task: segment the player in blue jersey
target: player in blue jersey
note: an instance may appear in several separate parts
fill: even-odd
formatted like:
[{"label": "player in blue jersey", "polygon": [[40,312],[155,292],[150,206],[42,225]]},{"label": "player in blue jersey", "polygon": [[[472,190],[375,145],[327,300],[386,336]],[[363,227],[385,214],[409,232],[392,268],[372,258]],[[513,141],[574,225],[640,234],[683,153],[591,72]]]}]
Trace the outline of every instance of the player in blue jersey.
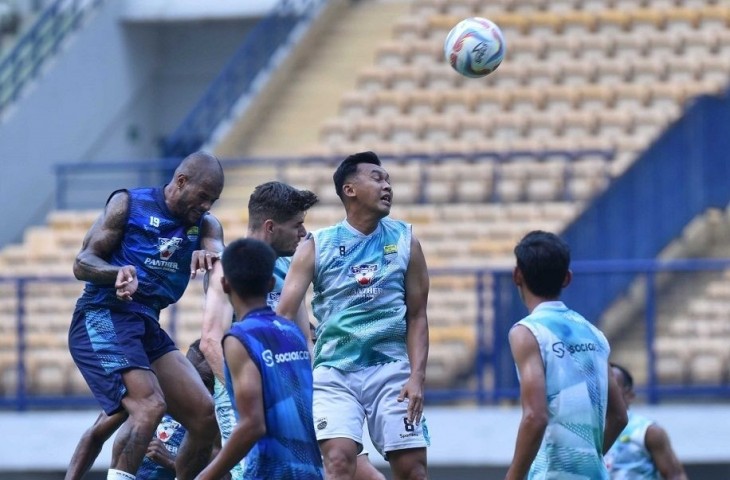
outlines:
[{"label": "player in blue jersey", "polygon": [[69,332],[69,346],[72,357],[105,413],[110,416],[124,411],[128,417],[117,434],[108,479],[131,479],[140,466],[150,439],[164,414],[168,412],[186,428],[187,432],[176,461],[178,479],[192,478],[208,462],[217,431],[212,399],[193,367],[159,325],[159,312],[181,297],[190,279],[198,272],[210,269],[223,247],[223,233],[219,221],[208,212],[221,193],[223,186],[223,170],[218,160],[209,154],[198,152],[185,158],[176,169],[170,183],[160,188],[121,190],[111,195],[103,212],[88,232],[74,264],[74,276],[87,282],[83,293],[77,302]]},{"label": "player in blue jersey", "polygon": [[222,257],[224,275],[221,286],[229,296],[238,320],[223,339],[226,383],[238,419],[230,438],[210,465],[199,475],[198,479],[217,479],[245,457],[244,480],[319,480],[323,478],[322,463],[312,420],[312,373],[307,339],[296,324],[275,314],[267,304],[267,294],[274,286],[275,280],[273,276],[276,252],[266,243],[253,239],[239,239],[227,246]]},{"label": "player in blue jersey", "polygon": [[[147,448],[145,457],[136,475],[137,480],[173,480],[175,476],[175,467],[174,462],[185,432],[185,428],[170,416],[166,414],[158,426],[156,432]],[[126,412],[123,411],[109,417],[102,411],[93,426],[88,429],[82,436],[75,450],[66,473],[65,480],[80,480],[90,469],[101,451],[103,445],[127,418]],[[196,340],[189,347],[186,357],[192,364],[200,376],[207,390],[212,394],[214,377],[210,368],[200,350],[200,340]],[[217,453],[220,446],[218,441],[213,454]]]},{"label": "player in blue jersey", "polygon": [[[293,258],[279,305],[279,313],[294,319],[310,283],[313,287],[312,309],[318,321],[317,333],[318,339],[314,351],[314,418],[328,480],[351,479],[356,475],[357,455],[362,448],[363,424],[366,419],[373,446],[388,460],[395,479],[425,479],[427,475],[427,459],[428,431],[422,418],[424,381],[428,351],[428,328],[426,310],[429,282],[425,259],[420,244],[412,233],[410,224],[388,218],[394,196],[389,175],[374,152],[362,152],[347,157],[338,167],[333,176],[336,191],[345,208],[346,219],[334,226],[317,231],[301,243]],[[305,333],[310,326],[300,324],[300,328]]]},{"label": "player in blue jersey", "polygon": [[[299,190],[285,183],[275,181],[258,185],[250,197],[248,204],[248,228],[247,237],[260,240],[271,246],[277,254],[274,273],[276,281],[273,290],[268,293],[267,302],[272,308],[276,308],[285,277],[289,267],[290,260],[299,242],[306,234],[304,222],[307,211],[319,201],[315,194],[307,190]],[[230,399],[226,391],[223,373],[223,354],[221,344],[224,333],[230,326],[233,313],[231,305],[221,286],[222,267],[218,262],[206,277],[206,299],[201,338],[201,348],[216,376],[214,397],[217,419],[224,444],[229,439],[235,420]],[[240,479],[243,471],[241,465],[237,465],[232,472],[234,480]],[[299,313],[306,320],[308,315],[303,305]]]},{"label": "player in blue jersey", "polygon": [[510,480],[558,478],[593,480],[608,479],[608,473],[603,462],[603,456],[627,422],[626,409],[618,386],[613,378],[608,360],[610,347],[603,334],[576,312],[569,309],[559,299],[562,291],[571,281],[569,246],[553,233],[534,231],[525,236],[514,249],[517,262],[512,278],[530,314],[515,324],[510,331],[509,340],[520,382],[520,392],[523,414],[519,427],[514,455],[506,477]]},{"label": "player in blue jersey", "polygon": [[[653,421],[628,409],[628,424],[621,433],[605,457],[611,480],[686,480],[687,478],[682,465],[672,447],[668,436],[665,430]],[[635,398],[633,377],[626,368],[612,363],[612,370],[618,384],[621,389],[625,403],[629,407]]]}]

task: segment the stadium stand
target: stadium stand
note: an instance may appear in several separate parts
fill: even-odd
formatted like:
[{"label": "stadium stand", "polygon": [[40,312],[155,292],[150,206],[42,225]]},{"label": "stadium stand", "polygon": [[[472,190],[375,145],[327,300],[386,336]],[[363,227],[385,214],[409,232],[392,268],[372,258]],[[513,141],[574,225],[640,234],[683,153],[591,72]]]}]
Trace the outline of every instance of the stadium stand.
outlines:
[{"label": "stadium stand", "polygon": [[[339,27],[354,32],[352,43],[335,31],[322,48],[348,54],[343,72],[332,72],[323,61],[300,67],[296,90],[269,101],[275,106],[252,133],[235,129],[218,146],[218,154],[228,158],[286,152],[290,156],[323,155],[328,158],[366,148],[382,153],[393,179],[396,199],[393,215],[414,223],[431,268],[442,269],[509,264],[511,249],[520,236],[534,228],[561,231],[615,179],[620,177],[659,133],[681,115],[689,100],[700,94],[720,92],[730,77],[730,9],[718,2],[693,0],[667,2],[475,0],[419,0],[407,3],[354,4]],[[661,326],[655,345],[661,382],[727,383],[729,358],[718,340],[729,333],[717,316],[730,299],[726,287],[730,274],[724,274],[690,305],[685,317],[670,318]],[[491,336],[491,288],[478,298],[474,276],[445,273],[432,276],[430,387],[452,387],[471,380],[478,340],[474,329],[480,316]],[[27,287],[43,293],[43,300],[26,307],[27,348],[33,352],[27,366],[29,391],[41,393],[85,393],[85,387],[66,352],[65,332],[80,284],[73,282],[61,285],[38,283]],[[307,228],[314,229],[341,219],[341,208],[331,186],[331,160],[310,164],[291,160],[282,167],[228,167],[225,195],[215,209],[230,240],[245,233],[246,216],[243,207],[253,186],[274,177],[317,192],[323,200],[307,217]],[[67,275],[83,235],[98,212],[54,211],[44,227],[27,229],[23,243],[0,250],[0,266],[27,275]],[[469,81],[455,74],[442,59],[441,42],[447,31],[464,15],[486,15],[502,27],[508,40],[508,54],[502,66],[483,81]],[[188,344],[199,333],[202,303],[201,285],[194,282],[177,307],[175,329],[179,344]],[[0,351],[0,390],[10,392],[18,383],[13,371],[16,336],[5,320]],[[9,319],[17,307],[17,288],[0,282],[0,315]],[[323,106],[312,101],[311,87],[329,73],[338,79]],[[381,42],[363,41],[360,34],[371,27],[383,33]],[[297,133],[303,123],[291,113],[308,110],[307,132]],[[695,334],[691,348],[677,339],[691,331]]]}]

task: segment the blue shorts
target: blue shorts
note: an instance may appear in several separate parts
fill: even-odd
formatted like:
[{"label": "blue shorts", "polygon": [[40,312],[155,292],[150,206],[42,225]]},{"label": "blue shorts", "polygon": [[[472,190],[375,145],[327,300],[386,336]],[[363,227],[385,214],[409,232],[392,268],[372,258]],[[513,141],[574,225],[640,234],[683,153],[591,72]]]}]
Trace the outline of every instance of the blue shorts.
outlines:
[{"label": "blue shorts", "polygon": [[141,313],[112,311],[108,309],[87,306],[81,308],[77,307],[74,312],[69,334],[69,349],[74,361],[95,397],[107,415],[111,415],[121,410],[121,401],[126,392],[126,388],[122,380],[122,371],[138,368],[150,370],[151,363],[173,350],[177,349],[169,335],[161,328],[157,319]]}]

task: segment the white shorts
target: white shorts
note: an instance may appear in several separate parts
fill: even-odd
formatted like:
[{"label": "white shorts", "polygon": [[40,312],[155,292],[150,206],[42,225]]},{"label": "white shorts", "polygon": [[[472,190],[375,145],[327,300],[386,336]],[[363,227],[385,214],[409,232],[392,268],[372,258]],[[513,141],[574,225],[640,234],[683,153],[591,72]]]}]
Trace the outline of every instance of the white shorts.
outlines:
[{"label": "white shorts", "polygon": [[355,372],[342,371],[335,368],[324,366],[315,367],[313,374],[314,384],[313,412],[316,435],[319,441],[335,438],[348,438],[362,446],[363,424],[366,418],[373,445],[386,460],[388,452],[404,449],[427,447],[430,443],[425,416],[422,416],[420,423],[415,425],[407,420],[407,412],[408,400],[398,403],[397,399],[410,374],[410,368],[408,362],[395,362],[366,368]]}]

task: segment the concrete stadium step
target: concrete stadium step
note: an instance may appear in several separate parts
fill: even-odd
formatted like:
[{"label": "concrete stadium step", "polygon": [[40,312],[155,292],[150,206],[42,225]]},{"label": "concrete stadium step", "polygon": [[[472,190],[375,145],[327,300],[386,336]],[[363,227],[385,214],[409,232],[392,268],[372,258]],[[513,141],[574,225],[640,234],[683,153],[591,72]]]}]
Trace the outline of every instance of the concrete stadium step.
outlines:
[{"label": "concrete stadium step", "polygon": [[216,149],[216,153],[223,157],[278,155],[294,155],[318,144],[320,126],[325,119],[336,116],[343,93],[355,88],[358,71],[361,67],[373,64],[376,49],[381,40],[392,38],[392,29],[398,17],[406,13],[410,5],[406,0],[394,1],[365,1],[354,3],[340,9],[334,21],[327,22],[321,34],[307,52],[286,74],[277,93],[269,95],[255,122],[245,118],[238,122]]}]

